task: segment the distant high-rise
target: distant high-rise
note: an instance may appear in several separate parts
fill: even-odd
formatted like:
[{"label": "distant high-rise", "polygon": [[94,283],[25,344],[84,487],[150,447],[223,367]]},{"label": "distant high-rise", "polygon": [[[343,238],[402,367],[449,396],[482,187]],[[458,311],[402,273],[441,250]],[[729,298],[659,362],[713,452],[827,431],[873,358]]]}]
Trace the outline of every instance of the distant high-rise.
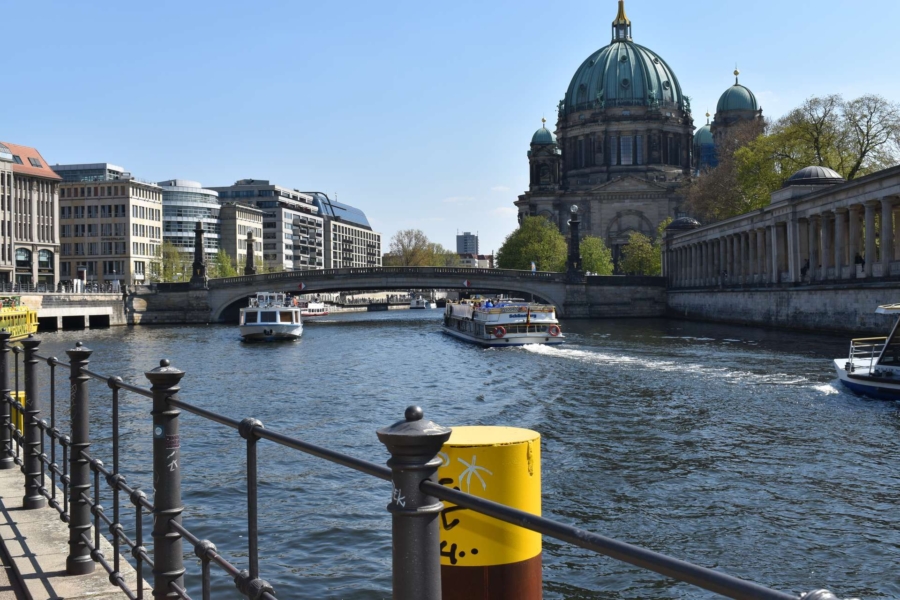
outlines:
[{"label": "distant high-rise", "polygon": [[478,235],[469,232],[465,232],[462,234],[457,234],[457,254],[478,254],[479,252]]}]

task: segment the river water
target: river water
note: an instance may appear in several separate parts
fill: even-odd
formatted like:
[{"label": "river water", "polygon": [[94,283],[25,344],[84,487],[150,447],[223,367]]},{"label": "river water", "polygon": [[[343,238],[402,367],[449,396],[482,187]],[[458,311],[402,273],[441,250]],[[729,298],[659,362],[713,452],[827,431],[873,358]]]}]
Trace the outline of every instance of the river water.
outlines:
[{"label": "river water", "polygon": [[[427,417],[443,425],[506,425],[534,429],[542,434],[543,515],[795,594],[824,586],[843,597],[900,598],[900,477],[899,404],[861,399],[840,389],[829,361],[846,353],[846,338],[667,320],[572,321],[563,324],[568,341],[563,347],[483,350],[440,334],[440,310],[343,314],[308,323],[299,343],[245,345],[232,326],[151,327],[42,334],[41,354],[60,356],[79,339],[94,351],[90,369],[146,386],[142,373],[166,358],[185,371],[181,399],[238,419],[255,415],[269,428],[380,463],[388,458],[374,431],[399,419],[409,404],[422,405]],[[260,442],[260,539],[262,576],[274,584],[280,598],[374,599],[391,597],[389,484],[302,454]],[[185,414],[181,431],[185,525],[240,567],[246,567],[245,445],[234,431]],[[544,538],[544,598],[710,598],[715,596],[606,558]],[[120,438],[128,481],[151,492],[149,400],[124,393]],[[109,389],[92,383],[93,454],[109,463]],[[229,578],[214,568],[215,598],[239,598]],[[186,544],[189,591],[199,598],[199,564]]]}]

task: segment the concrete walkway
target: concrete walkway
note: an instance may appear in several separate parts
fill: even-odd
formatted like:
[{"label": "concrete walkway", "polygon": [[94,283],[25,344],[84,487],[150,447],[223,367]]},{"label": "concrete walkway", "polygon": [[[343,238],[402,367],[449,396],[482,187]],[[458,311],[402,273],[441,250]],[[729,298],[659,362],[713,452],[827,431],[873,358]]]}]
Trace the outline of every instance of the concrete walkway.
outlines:
[{"label": "concrete walkway", "polygon": [[[10,559],[10,577],[23,585],[19,596],[10,587],[8,582],[0,581],[0,600],[78,600],[82,599],[103,600],[123,599],[128,598],[119,588],[112,586],[104,569],[97,563],[94,573],[82,576],[69,576],[64,572],[68,547],[68,526],[60,520],[57,510],[48,507],[34,510],[21,509],[24,492],[24,478],[19,468],[0,471],[0,539],[5,553]],[[135,590],[135,571],[123,557],[119,566],[131,590]],[[102,552],[109,562],[113,563],[113,547],[101,536]],[[144,583],[145,597],[152,597],[150,586]],[[62,498],[60,490],[56,497]]]}]

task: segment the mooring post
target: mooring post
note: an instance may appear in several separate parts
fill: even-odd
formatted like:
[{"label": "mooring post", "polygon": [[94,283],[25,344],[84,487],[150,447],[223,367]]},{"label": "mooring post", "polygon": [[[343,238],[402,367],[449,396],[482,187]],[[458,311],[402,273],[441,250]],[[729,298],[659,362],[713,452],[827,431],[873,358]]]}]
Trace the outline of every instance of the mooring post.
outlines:
[{"label": "mooring post", "polygon": [[25,399],[24,403],[25,411],[23,423],[24,443],[25,495],[23,499],[23,508],[28,509],[42,508],[46,506],[46,498],[41,494],[42,481],[41,442],[42,432],[38,424],[40,417],[40,403],[38,393],[37,366],[39,362],[35,355],[41,343],[39,339],[30,336],[22,342],[25,349],[24,372]]},{"label": "mooring post", "polygon": [[12,469],[15,465],[12,453],[11,422],[10,405],[8,401],[10,390],[9,383],[10,379],[9,374],[9,341],[11,334],[5,328],[0,331],[0,470]]},{"label": "mooring post", "polygon": [[160,366],[144,374],[152,383],[153,403],[153,480],[155,484],[153,507],[154,517],[152,535],[154,546],[153,599],[178,598],[177,594],[171,587],[172,582],[184,589],[184,574],[182,536],[170,526],[170,521],[181,523],[183,510],[181,492],[179,420],[180,411],[167,402],[180,390],[179,383],[185,372],[170,366],[169,360],[160,360]]},{"label": "mooring post", "polygon": [[69,554],[66,561],[66,572],[71,575],[79,575],[93,573],[95,566],[90,554],[90,549],[81,534],[89,535],[92,527],[90,506],[82,494],[91,492],[91,474],[89,461],[81,453],[87,453],[90,446],[89,423],[89,401],[88,376],[82,373],[81,368],[87,368],[92,351],[78,342],[75,348],[66,351],[70,364],[70,408],[71,434],[69,458],[70,465],[69,504]]},{"label": "mooring post", "polygon": [[392,455],[386,464],[391,468],[393,488],[391,503],[387,507],[392,516],[392,579],[394,600],[441,600],[440,536],[438,518],[444,506],[438,499],[422,492],[419,485],[425,480],[436,481],[437,470],[442,462],[437,454],[450,436],[452,430],[424,420],[423,410],[417,406],[409,406],[405,412],[405,420],[377,431],[378,437]]}]

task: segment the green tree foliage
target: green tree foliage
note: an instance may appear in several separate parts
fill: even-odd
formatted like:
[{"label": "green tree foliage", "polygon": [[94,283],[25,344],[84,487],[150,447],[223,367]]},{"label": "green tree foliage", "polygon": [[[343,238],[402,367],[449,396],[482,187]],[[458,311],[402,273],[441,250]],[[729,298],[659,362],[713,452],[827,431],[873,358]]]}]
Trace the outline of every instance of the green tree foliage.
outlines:
[{"label": "green tree foliage", "polygon": [[157,249],[156,254],[151,266],[151,280],[158,282],[169,282],[186,281],[190,279],[193,261],[192,254],[180,251],[170,240],[165,240]]},{"label": "green tree foliage", "polygon": [[428,266],[433,252],[426,234],[417,228],[398,231],[391,240],[389,250],[391,257],[391,266]]},{"label": "green tree foliage", "polygon": [[638,232],[630,232],[628,243],[622,250],[623,257],[619,267],[626,275],[659,275],[661,271],[661,256],[659,247],[655,246],[648,237]]},{"label": "green tree foliage", "polygon": [[531,261],[534,261],[538,270],[545,271],[561,272],[565,270],[567,248],[565,239],[554,224],[543,217],[525,217],[519,228],[507,236],[497,253],[497,263],[500,269],[508,269],[531,270]]},{"label": "green tree foliage", "polygon": [[220,248],[216,256],[215,260],[208,265],[208,276],[211,278],[216,278],[233,277],[239,274],[235,261],[225,250]]},{"label": "green tree foliage", "polygon": [[445,248],[440,243],[429,243],[428,249],[431,256],[427,259],[429,266],[444,266],[448,267],[459,266],[460,262],[460,258],[457,253]]},{"label": "green tree foliage", "polygon": [[594,236],[585,236],[580,243],[580,250],[583,269],[588,272],[598,275],[612,275],[614,267],[611,252],[602,239]]},{"label": "green tree foliage", "polygon": [[780,119],[761,130],[754,124],[746,124],[729,130],[730,134],[717,148],[719,166],[694,179],[686,191],[688,209],[704,223],[714,222],[767,206],[771,195],[796,171],[807,166],[830,167],[849,181],[896,164],[900,159],[900,106],[876,95],[867,95],[848,101],[838,95],[822,97],[812,97]]}]

